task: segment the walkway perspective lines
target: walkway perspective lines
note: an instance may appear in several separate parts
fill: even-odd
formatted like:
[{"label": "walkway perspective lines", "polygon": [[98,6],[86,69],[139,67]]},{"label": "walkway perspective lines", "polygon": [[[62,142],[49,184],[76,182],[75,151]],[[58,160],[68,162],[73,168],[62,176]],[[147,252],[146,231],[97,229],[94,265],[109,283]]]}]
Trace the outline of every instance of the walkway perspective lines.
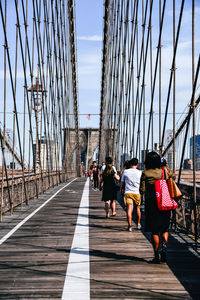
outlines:
[{"label": "walkway perspective lines", "polygon": [[1,245],[13,234],[24,224],[33,216],[42,208],[49,202],[61,191],[69,185],[74,181],[78,178],[76,178],[72,180],[61,188],[47,200],[39,207],[29,215],[23,220],[19,223],[11,230],[4,236],[0,239],[0,245]]},{"label": "walkway perspective lines", "polygon": [[71,300],[75,299],[90,300],[90,277],[89,254],[89,220],[88,216],[89,210],[89,179],[87,179],[84,189],[79,209],[77,221],[71,250],[69,258],[67,271],[64,286],[62,297],[62,300]]}]

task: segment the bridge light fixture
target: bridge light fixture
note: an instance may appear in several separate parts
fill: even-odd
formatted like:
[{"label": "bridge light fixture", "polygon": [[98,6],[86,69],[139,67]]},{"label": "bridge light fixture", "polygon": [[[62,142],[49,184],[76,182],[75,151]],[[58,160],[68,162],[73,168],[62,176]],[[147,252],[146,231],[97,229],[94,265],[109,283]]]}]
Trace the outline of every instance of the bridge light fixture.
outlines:
[{"label": "bridge light fixture", "polygon": [[40,78],[36,77],[36,81],[28,90],[31,94],[31,108],[34,112],[35,110],[36,128],[36,136],[35,159],[34,166],[37,174],[39,171],[40,166],[39,149],[39,139],[38,141],[39,135],[39,122],[38,113],[42,111],[44,102],[44,97],[47,91],[47,90],[43,88],[41,84],[39,84],[39,79]]}]

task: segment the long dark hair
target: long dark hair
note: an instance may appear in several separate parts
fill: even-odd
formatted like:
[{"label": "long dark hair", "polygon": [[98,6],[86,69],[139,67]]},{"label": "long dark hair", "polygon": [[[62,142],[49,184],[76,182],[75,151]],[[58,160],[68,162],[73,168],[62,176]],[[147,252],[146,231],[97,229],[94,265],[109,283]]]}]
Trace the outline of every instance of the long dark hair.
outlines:
[{"label": "long dark hair", "polygon": [[147,153],[146,157],[145,164],[146,169],[152,169],[161,168],[161,159],[159,154],[153,151],[148,153]]},{"label": "long dark hair", "polygon": [[110,175],[112,172],[112,163],[113,161],[111,157],[106,157],[105,161],[106,159],[106,165],[105,169],[103,173],[105,175]]},{"label": "long dark hair", "polygon": [[127,159],[124,163],[123,168],[125,169],[129,169],[130,167],[130,161],[128,160]]},{"label": "long dark hair", "polygon": [[110,175],[112,172],[112,164],[106,164],[105,170],[103,172],[104,175]]}]

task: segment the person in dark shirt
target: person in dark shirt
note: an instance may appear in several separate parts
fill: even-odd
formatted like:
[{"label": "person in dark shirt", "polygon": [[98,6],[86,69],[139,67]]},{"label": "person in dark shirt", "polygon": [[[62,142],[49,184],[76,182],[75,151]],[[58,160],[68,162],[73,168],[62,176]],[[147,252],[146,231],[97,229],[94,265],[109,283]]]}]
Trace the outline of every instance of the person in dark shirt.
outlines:
[{"label": "person in dark shirt", "polygon": [[102,190],[101,184],[103,184],[102,201],[106,202],[105,203],[106,218],[109,218],[110,216],[109,211],[111,207],[112,210],[112,216],[115,216],[116,214],[115,205],[117,197],[117,193],[116,189],[115,180],[113,179],[119,180],[120,178],[115,172],[112,165],[112,160],[110,157],[110,160],[107,160],[106,166],[101,175],[100,180],[100,190]]},{"label": "person in dark shirt", "polygon": [[93,176],[94,190],[97,190],[99,185],[99,167],[96,162],[97,161],[93,161],[92,172],[93,170]]},{"label": "person in dark shirt", "polygon": [[[147,153],[145,164],[145,169],[142,173],[140,184],[140,193],[145,195],[145,232],[151,232],[152,236],[152,244],[154,251],[154,257],[152,263],[166,262],[166,255],[169,231],[170,217],[171,212],[168,210],[164,211],[160,211],[157,206],[156,193],[154,183],[157,180],[161,180],[162,176],[161,159],[159,155],[154,151]],[[175,175],[170,169],[165,166],[164,169],[164,178],[166,179],[171,178],[175,179]],[[161,249],[161,253],[159,253],[159,248],[160,238],[162,242]]]}]

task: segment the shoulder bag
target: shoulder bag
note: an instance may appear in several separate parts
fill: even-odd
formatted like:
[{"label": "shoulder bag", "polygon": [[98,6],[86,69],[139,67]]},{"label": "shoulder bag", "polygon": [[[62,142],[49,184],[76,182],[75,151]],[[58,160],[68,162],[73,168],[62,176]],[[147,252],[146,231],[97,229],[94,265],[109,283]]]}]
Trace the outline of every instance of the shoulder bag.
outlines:
[{"label": "shoulder bag", "polygon": [[115,178],[114,179],[114,180],[116,188],[120,188],[121,184],[121,182]]},{"label": "shoulder bag", "polygon": [[158,208],[160,211],[171,210],[175,209],[178,205],[175,201],[170,195],[168,187],[166,180],[164,180],[164,169],[162,169],[162,176],[161,180],[158,180],[154,182],[155,189],[156,195],[157,204]]},{"label": "shoulder bag", "polygon": [[172,178],[168,178],[170,179],[167,179],[167,183],[169,191],[171,197],[175,199],[181,197],[182,195],[181,191],[180,190],[175,182]]},{"label": "shoulder bag", "polygon": [[112,171],[113,177],[115,185],[116,188],[119,189],[120,189],[121,184],[120,180],[118,180],[114,177],[115,173],[113,169]]}]

